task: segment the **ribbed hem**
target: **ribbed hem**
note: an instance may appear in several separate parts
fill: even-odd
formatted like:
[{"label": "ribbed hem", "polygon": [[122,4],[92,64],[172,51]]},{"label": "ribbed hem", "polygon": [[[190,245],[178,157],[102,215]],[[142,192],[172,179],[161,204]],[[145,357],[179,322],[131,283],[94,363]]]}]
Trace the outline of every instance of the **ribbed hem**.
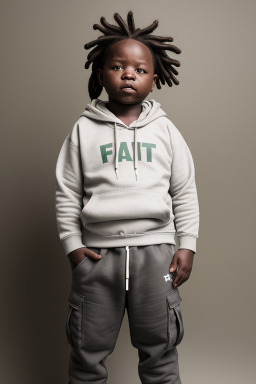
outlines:
[{"label": "ribbed hem", "polygon": [[83,247],[87,247],[83,244],[82,240],[81,235],[74,235],[65,238],[61,240],[61,242],[64,248],[65,252],[66,255],[75,250]]},{"label": "ribbed hem", "polygon": [[162,232],[134,234],[128,234],[109,236],[96,235],[89,232],[85,233],[82,238],[83,242],[86,243],[86,247],[107,248],[117,247],[132,246],[144,246],[148,245],[165,243],[170,244],[176,245],[175,240],[175,233],[166,232]]},{"label": "ribbed hem", "polygon": [[[75,250],[84,247],[110,248],[114,247],[131,246],[143,246],[155,244],[167,243],[171,244],[176,245],[175,238],[175,233],[163,232],[157,232],[157,233],[129,235],[115,236],[106,237],[88,233],[82,236],[78,235],[70,236],[65,238],[61,240],[66,255]],[[196,253],[196,244],[197,238],[190,236],[178,236],[179,242],[179,249],[187,249],[191,250]]]},{"label": "ribbed hem", "polygon": [[179,249],[187,249],[191,250],[196,253],[196,244],[197,238],[190,236],[178,236],[179,242]]}]

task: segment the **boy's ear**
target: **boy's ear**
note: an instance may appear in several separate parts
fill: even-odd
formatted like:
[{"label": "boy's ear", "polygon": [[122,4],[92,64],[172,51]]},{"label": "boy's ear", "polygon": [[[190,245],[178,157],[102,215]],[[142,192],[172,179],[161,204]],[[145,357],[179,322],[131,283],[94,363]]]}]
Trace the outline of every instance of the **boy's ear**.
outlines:
[{"label": "boy's ear", "polygon": [[101,87],[102,85],[102,88],[104,84],[103,83],[103,72],[101,68],[97,68],[96,72],[98,81]]},{"label": "boy's ear", "polygon": [[152,87],[151,92],[152,92],[156,84],[156,80],[158,79],[158,75],[156,74],[154,74],[153,79]]}]

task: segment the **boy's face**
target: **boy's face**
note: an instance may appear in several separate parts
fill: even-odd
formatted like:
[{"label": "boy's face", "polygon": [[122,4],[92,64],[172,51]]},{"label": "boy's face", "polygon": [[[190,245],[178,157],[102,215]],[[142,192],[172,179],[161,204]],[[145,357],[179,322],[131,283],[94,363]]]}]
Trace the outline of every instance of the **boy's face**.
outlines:
[{"label": "boy's face", "polygon": [[98,69],[97,74],[100,85],[104,87],[109,97],[109,101],[114,101],[123,104],[138,104],[142,102],[153,89],[156,82],[157,76],[154,72],[154,62],[151,52],[147,46],[140,42],[132,39],[126,39],[113,44],[110,48],[102,69]]}]

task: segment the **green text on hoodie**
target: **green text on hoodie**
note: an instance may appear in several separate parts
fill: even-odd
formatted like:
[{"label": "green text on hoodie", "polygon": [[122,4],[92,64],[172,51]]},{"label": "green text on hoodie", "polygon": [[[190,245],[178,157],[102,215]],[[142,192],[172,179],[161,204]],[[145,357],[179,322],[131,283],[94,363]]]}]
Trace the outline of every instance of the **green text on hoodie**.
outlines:
[{"label": "green text on hoodie", "polygon": [[58,232],[66,254],[81,247],[92,247],[103,248],[128,246],[140,246],[163,243],[175,244],[175,233],[179,240],[179,247],[196,251],[196,243],[199,227],[199,210],[194,165],[191,153],[182,135],[155,100],[144,101],[139,119],[127,126],[105,107],[105,102],[95,98],[86,108],[63,143],[56,165],[56,213]]}]

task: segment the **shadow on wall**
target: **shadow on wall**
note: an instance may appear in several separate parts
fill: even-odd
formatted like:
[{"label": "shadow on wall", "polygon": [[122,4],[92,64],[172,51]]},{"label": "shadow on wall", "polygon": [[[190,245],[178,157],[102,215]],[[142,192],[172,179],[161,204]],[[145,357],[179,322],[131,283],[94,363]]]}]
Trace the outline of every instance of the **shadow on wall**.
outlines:
[{"label": "shadow on wall", "polygon": [[[3,343],[6,347],[5,352],[6,361],[2,373],[4,382],[16,382],[18,376],[21,383],[35,383],[39,384],[68,382],[68,365],[70,349],[66,339],[65,326],[68,304],[68,297],[71,284],[71,270],[59,240],[56,227],[54,198],[55,184],[54,176],[44,183],[28,175],[20,200],[24,202],[14,207],[16,218],[17,232],[14,243],[12,234],[5,238],[6,244],[9,244],[8,251],[10,256],[4,279],[8,290],[8,311],[5,312],[6,332],[3,337]],[[114,352],[106,361],[109,373],[109,382],[114,383],[130,383],[132,367],[134,379],[132,380],[134,384],[140,383],[137,372],[137,351],[131,346],[127,316],[126,314],[123,323]],[[46,195],[45,201],[36,197]],[[15,361],[15,369],[13,369],[13,361]],[[40,194],[35,190],[40,188]]]},{"label": "shadow on wall", "polygon": [[[8,311],[5,311],[6,331],[3,336],[3,342],[5,346],[5,362],[1,375],[6,372],[1,382],[17,382],[17,376],[21,383],[61,383],[67,382],[67,372],[68,346],[65,339],[65,321],[70,275],[68,261],[65,257],[59,244],[56,232],[53,201],[49,204],[45,201],[39,201],[32,197],[27,203],[21,204],[15,212],[19,220],[17,233],[15,237],[15,245],[11,233],[9,239],[4,239],[9,245],[9,264],[6,269],[5,279],[8,295]],[[15,360],[15,370],[13,365]]]},{"label": "shadow on wall", "polygon": [[[5,159],[9,170],[3,174],[2,180],[3,184],[2,193],[3,208],[1,213],[4,218],[2,249],[2,271],[1,288],[2,299],[1,328],[3,333],[1,343],[2,348],[0,381],[4,383],[59,383],[66,382],[66,369],[68,350],[65,340],[65,319],[67,298],[70,281],[70,268],[58,239],[55,215],[55,166],[57,153],[56,146],[48,138],[44,127],[47,123],[46,119],[38,122],[38,116],[28,118],[20,115],[19,125],[12,124],[16,130],[13,134],[12,144]],[[32,131],[31,141],[26,140],[26,130]]]}]

